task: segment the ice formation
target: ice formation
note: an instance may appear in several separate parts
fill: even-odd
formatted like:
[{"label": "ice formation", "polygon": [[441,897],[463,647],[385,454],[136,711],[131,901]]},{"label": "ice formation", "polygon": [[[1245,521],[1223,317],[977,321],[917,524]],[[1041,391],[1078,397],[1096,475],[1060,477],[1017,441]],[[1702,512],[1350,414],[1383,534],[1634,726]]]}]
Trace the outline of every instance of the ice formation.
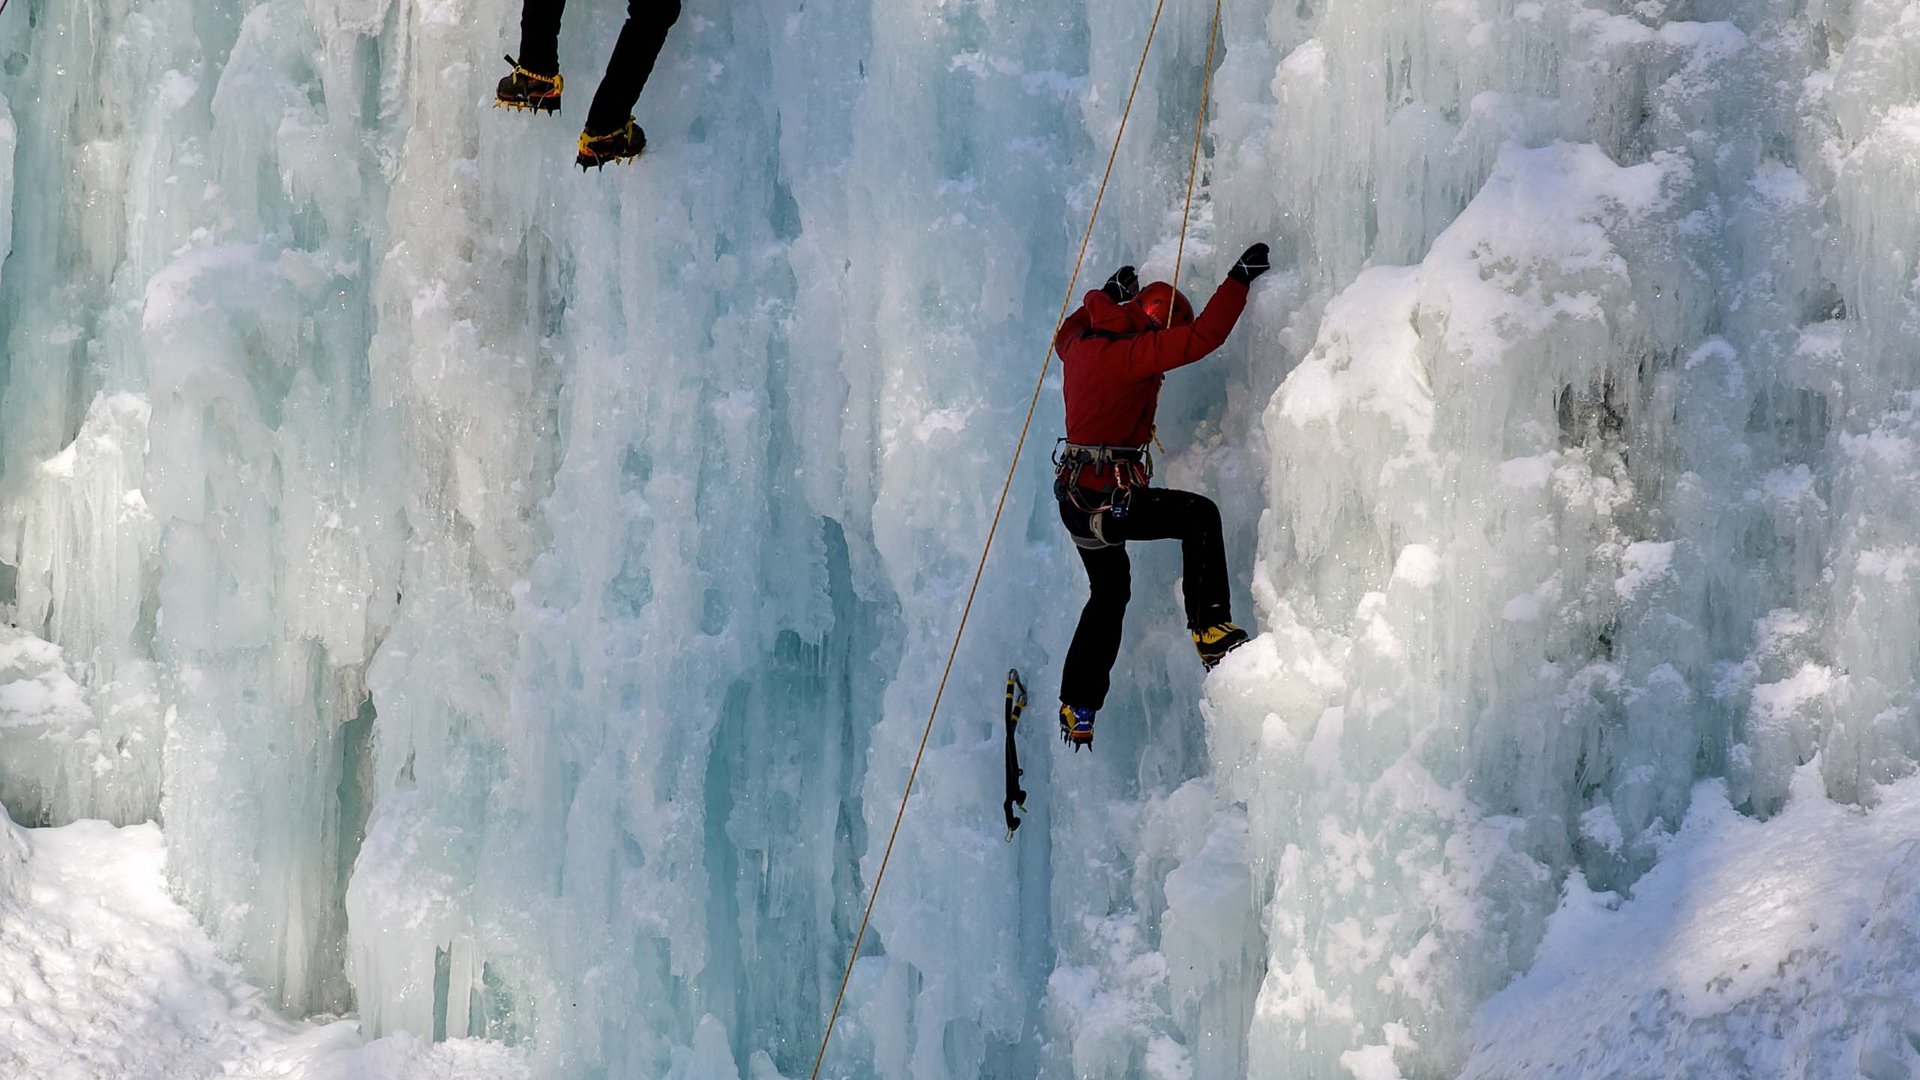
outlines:
[{"label": "ice formation", "polygon": [[224,961],[190,914],[166,894],[164,841],[151,823],[116,829],[99,821],[81,821],[56,829],[20,830],[0,811],[0,916],[7,930],[0,944],[0,1075],[68,1080],[109,1077],[119,1080],[198,1080],[225,1077],[291,1080],[525,1080],[530,1074],[528,1052],[479,1039],[435,1043],[405,1032],[367,1043],[350,1019],[310,1025],[287,1022]]},{"label": "ice formation", "polygon": [[[572,123],[485,108],[519,14],[506,0],[14,0],[0,28],[0,582],[0,801],[22,823],[163,821],[171,888],[241,972],[291,1014],[356,1012],[365,1034],[507,1042],[548,1077],[805,1076],[896,806],[1154,0],[690,0],[640,106],[654,145],[639,166],[573,175]],[[1920,405],[1911,356],[1920,337],[1920,18],[1896,0],[1225,0],[1202,187],[1181,281],[1203,294],[1247,241],[1272,240],[1277,261],[1227,350],[1166,386],[1161,481],[1217,497],[1253,642],[1204,682],[1179,626],[1174,551],[1139,551],[1128,646],[1092,759],[1060,760],[1038,730],[1025,750],[1036,813],[1015,846],[999,843],[998,683],[1010,662],[1026,669],[1043,706],[1083,591],[1035,449],[1027,454],[824,1073],[838,1077],[1136,1077],[1517,1075],[1530,1058],[1500,1042],[1610,898],[1669,888],[1676,829],[1708,845],[1872,807],[1920,755]],[[1168,0],[1089,263],[1171,273],[1211,3]],[[1808,1075],[1905,1075],[1920,1059],[1894,1020],[1832,1033]],[[589,92],[622,12],[575,0],[560,43],[571,91]],[[1919,961],[1886,910],[1888,954],[1835,947],[1845,970]],[[1799,999],[1753,990],[1755,1015]],[[1862,840],[1892,882],[1906,865]]]}]

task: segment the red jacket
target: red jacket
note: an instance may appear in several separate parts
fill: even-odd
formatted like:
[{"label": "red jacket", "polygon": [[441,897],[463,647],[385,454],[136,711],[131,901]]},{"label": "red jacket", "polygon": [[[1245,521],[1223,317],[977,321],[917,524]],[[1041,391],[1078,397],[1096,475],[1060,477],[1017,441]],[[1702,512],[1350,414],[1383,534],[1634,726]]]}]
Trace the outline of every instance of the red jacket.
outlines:
[{"label": "red jacket", "polygon": [[[1120,304],[1099,289],[1087,293],[1082,307],[1066,319],[1054,341],[1063,365],[1067,441],[1084,445],[1143,447],[1152,441],[1158,395],[1165,373],[1203,358],[1223,344],[1247,304],[1248,285],[1229,279],[1221,284],[1195,322],[1168,329],[1155,329],[1137,303]],[[1109,479],[1084,474],[1079,482],[1088,486],[1112,486]]]}]

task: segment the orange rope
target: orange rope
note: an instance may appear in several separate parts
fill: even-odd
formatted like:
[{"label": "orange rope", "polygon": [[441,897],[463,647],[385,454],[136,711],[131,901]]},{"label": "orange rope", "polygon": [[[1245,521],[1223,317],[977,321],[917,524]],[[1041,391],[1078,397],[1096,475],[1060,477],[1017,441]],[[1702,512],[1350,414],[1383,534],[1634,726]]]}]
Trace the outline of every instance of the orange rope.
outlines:
[{"label": "orange rope", "polygon": [[1207,58],[1190,161],[1189,175],[1181,229],[1171,285],[1176,295],[1184,254],[1184,242],[1187,234],[1193,193],[1197,176],[1198,162],[1208,110],[1212,70],[1222,10],[1222,0],[1216,0],[1209,36]]},{"label": "orange rope", "polygon": [[[1051,336],[1003,485],[942,675],[902,796],[899,808],[876,874],[812,1071],[810,1080],[818,1080],[830,1039],[884,879],[937,712],[950,677],[990,551],[1000,523],[1016,471],[1053,360],[1053,341]],[[1109,156],[1079,249],[1056,323],[1055,335],[1066,320],[1089,246],[1166,0],[1158,0]],[[1217,33],[1220,0],[1216,0],[1215,27]],[[1193,179],[1190,174],[1188,191],[1190,201]],[[1212,50],[1211,40],[1209,47],[1209,82]],[[1180,243],[1184,244],[1185,220]]]}]

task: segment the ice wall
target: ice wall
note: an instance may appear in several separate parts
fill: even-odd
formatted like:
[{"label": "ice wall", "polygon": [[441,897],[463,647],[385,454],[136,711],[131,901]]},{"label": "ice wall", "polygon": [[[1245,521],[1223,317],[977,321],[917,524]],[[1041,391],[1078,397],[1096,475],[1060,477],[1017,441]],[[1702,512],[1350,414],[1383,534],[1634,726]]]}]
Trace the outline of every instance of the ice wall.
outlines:
[{"label": "ice wall", "polygon": [[[116,741],[133,796],[116,802],[54,783],[92,763],[75,752],[15,764],[35,817],[162,815],[174,844],[174,883],[227,949],[293,1010],[357,1008],[371,1028],[536,1042],[556,1074],[625,1076],[799,1063],[810,1051],[847,943],[867,851],[866,791],[896,794],[992,480],[972,468],[1015,414],[1006,356],[1037,355],[1067,233],[1055,171],[1075,157],[1085,36],[1051,18],[836,5],[696,7],[677,29],[649,102],[650,168],[576,177],[566,128],[484,109],[510,7],[21,5],[6,25],[10,95],[41,103],[11,162],[48,180],[24,189],[6,291],[6,601],[27,628],[62,645],[98,717],[125,707],[140,739]],[[955,711],[940,734],[949,781],[928,778],[934,815],[880,920],[889,955],[863,975],[855,1012],[917,1007],[925,1019],[847,1041],[849,1062],[895,1053],[961,1075],[1013,1067],[1045,968],[1044,876],[1022,891],[975,765],[998,760],[978,711]],[[955,697],[988,695],[1028,629],[1009,614],[1062,567],[1050,542],[1038,566],[996,578],[982,604],[984,633]],[[575,71],[600,64],[617,13],[585,10],[570,19],[563,46]],[[1004,936],[993,949],[954,950],[955,928],[911,913],[929,890],[968,913],[959,937]],[[985,862],[1002,895],[978,900],[952,891],[951,851]],[[151,701],[117,689],[128,671],[153,677]]]},{"label": "ice wall", "polygon": [[[0,20],[0,187],[13,241],[0,275],[0,598],[23,633],[0,640],[0,675],[60,706],[0,713],[0,795],[22,820],[162,818],[175,888],[247,973],[293,1011],[358,1010],[370,1034],[481,1035],[528,1045],[551,1076],[792,1076],[807,1071],[935,683],[1153,4],[689,0],[640,109],[655,144],[641,164],[584,177],[570,170],[573,123],[485,108],[518,17],[506,0],[18,0]],[[1649,867],[1701,776],[1724,776],[1732,805],[1761,817],[1780,809],[1794,767],[1817,756],[1830,798],[1862,803],[1914,759],[1913,410],[1917,35],[1902,3],[1226,2],[1203,186],[1181,280],[1202,295],[1245,242],[1271,239],[1279,256],[1229,348],[1165,389],[1161,479],[1219,497],[1243,620],[1267,633],[1202,686],[1176,611],[1176,552],[1138,551],[1128,651],[1092,758],[1053,755],[1045,712],[1083,588],[1030,447],[830,1057],[833,1076],[1442,1076],[1465,1059],[1474,1007],[1526,966],[1567,876],[1623,888]],[[1210,4],[1168,0],[1084,286],[1126,260],[1170,274]],[[1015,846],[999,844],[998,680],[1016,662],[1037,690],[1027,766],[1037,814]],[[575,1],[560,43],[573,99],[589,95],[621,12]],[[1059,426],[1050,390],[1036,432]]]},{"label": "ice wall", "polygon": [[[1573,5],[1435,6],[1432,24],[1367,20],[1365,32],[1313,25],[1273,82],[1280,105],[1379,133],[1374,154],[1334,165],[1370,185],[1375,263],[1327,305],[1312,348],[1264,417],[1270,456],[1255,589],[1268,639],[1208,689],[1213,755],[1274,884],[1265,912],[1268,958],[1248,1042],[1258,1074],[1442,1075],[1459,1063],[1473,1008],[1530,957],[1569,868],[1607,889],[1631,885],[1684,814],[1697,775],[1726,776],[1734,803],[1762,817],[1780,808],[1795,766],[1817,758],[1828,797],[1871,804],[1874,784],[1912,769],[1914,662],[1905,631],[1914,598],[1899,556],[1904,483],[1878,471],[1905,454],[1911,361],[1877,350],[1912,333],[1906,252],[1917,223],[1892,180],[1901,113],[1886,90],[1912,69],[1903,5],[1638,4],[1618,12]],[[1307,243],[1320,245],[1349,188],[1306,192]],[[1387,111],[1358,120],[1346,86],[1379,76],[1390,86]],[[1417,138],[1422,179],[1409,196],[1380,197],[1405,182],[1407,137]],[[1356,55],[1343,48],[1357,31],[1385,37]],[[1421,60],[1452,41],[1444,74]],[[1450,192],[1465,204],[1457,214],[1430,212]]]}]

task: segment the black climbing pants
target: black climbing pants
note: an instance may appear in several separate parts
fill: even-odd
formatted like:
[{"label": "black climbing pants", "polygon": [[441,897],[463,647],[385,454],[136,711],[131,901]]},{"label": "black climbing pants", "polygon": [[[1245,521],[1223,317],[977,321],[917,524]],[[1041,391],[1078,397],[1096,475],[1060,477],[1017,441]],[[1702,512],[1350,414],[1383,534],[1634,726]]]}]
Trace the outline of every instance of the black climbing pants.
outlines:
[{"label": "black climbing pants", "polygon": [[[627,121],[652,71],[668,33],[682,12],[679,0],[628,0],[628,17],[619,34],[605,74],[594,97],[586,121],[586,130],[597,135],[618,129]],[[558,72],[558,36],[565,0],[524,0],[519,64],[530,71],[545,74]]]},{"label": "black climbing pants", "polygon": [[[1103,708],[1122,635],[1123,616],[1130,597],[1130,561],[1124,542],[1178,538],[1182,542],[1184,603],[1189,629],[1198,630],[1232,620],[1221,521],[1216,504],[1202,495],[1177,490],[1138,488],[1133,491],[1125,516],[1100,515],[1099,534],[1115,546],[1077,549],[1089,578],[1090,592],[1065,660],[1060,701],[1075,706]],[[1062,520],[1077,539],[1093,537],[1095,522],[1066,499],[1059,501]],[[1081,503],[1098,506],[1105,496],[1082,491]]]}]

